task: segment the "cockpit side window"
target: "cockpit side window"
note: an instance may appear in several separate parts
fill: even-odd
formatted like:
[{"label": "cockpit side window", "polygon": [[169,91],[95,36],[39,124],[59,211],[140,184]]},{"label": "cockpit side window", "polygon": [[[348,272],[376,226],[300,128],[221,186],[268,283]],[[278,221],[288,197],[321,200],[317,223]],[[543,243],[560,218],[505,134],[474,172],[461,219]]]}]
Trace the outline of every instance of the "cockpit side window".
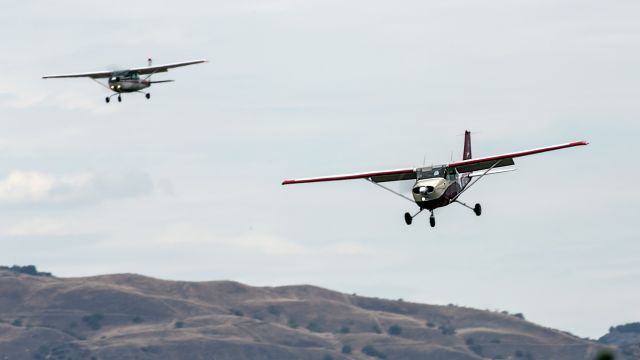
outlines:
[{"label": "cockpit side window", "polygon": [[457,171],[453,168],[447,168],[446,171],[446,179],[451,181],[455,181],[457,177]]}]

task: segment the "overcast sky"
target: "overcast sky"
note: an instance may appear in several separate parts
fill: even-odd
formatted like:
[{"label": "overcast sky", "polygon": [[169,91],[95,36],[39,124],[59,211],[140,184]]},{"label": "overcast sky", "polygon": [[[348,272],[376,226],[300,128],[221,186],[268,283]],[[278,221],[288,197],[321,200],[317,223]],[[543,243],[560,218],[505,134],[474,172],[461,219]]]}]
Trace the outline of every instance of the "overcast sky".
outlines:
[{"label": "overcast sky", "polygon": [[[113,0],[106,4],[75,0],[43,1],[7,0],[0,15],[2,39],[0,99],[0,264],[31,264],[64,277],[129,272],[176,280],[234,280],[253,285],[313,284],[349,293],[429,303],[523,312],[529,320],[583,336],[600,337],[612,325],[640,320],[640,268],[638,158],[640,59],[640,4],[636,1],[406,1],[262,0],[154,2]],[[464,129],[473,130],[473,154],[481,156],[584,139],[591,145],[516,160],[519,171],[488,177],[464,195],[464,201],[484,205],[481,218],[457,204],[436,211],[437,227],[432,230],[424,213],[407,228],[402,214],[417,207],[363,181],[281,187],[283,178],[325,175],[441,163],[461,157]],[[143,66],[151,56],[156,64],[203,58],[211,62],[155,76],[178,81],[151,87],[151,101],[138,94],[123,95],[123,103],[103,103],[108,91],[87,79],[41,80],[41,75]]]}]

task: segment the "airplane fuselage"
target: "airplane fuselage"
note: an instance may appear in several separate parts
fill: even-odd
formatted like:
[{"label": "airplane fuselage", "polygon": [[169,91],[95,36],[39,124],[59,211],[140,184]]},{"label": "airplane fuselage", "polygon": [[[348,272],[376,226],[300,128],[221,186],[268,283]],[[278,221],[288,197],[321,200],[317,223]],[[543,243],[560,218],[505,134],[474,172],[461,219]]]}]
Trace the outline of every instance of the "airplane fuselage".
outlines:
[{"label": "airplane fuselage", "polygon": [[419,169],[423,171],[419,176],[413,187],[412,192],[413,199],[420,208],[430,210],[448,205],[462,192],[469,182],[469,177],[464,174],[460,175],[453,169],[449,169],[445,167]]},{"label": "airplane fuselage", "polygon": [[111,90],[115,92],[120,93],[137,92],[149,87],[152,82],[145,79],[140,79],[139,74],[135,71],[119,71],[111,74],[108,81],[108,85]]},{"label": "airplane fuselage", "polygon": [[149,87],[151,84],[151,82],[146,80],[121,78],[117,76],[114,76],[109,79],[108,85],[111,90],[115,92],[120,93],[137,92]]}]

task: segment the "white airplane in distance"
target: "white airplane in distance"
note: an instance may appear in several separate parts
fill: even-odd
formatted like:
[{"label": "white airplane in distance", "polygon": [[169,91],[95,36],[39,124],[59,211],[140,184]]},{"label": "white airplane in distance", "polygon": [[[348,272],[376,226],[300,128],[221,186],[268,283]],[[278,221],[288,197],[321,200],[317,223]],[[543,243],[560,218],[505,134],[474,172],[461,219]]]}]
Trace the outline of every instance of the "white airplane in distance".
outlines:
[{"label": "white airplane in distance", "polygon": [[[119,102],[122,101],[121,93],[138,92],[145,94],[146,98],[150,100],[150,93],[142,90],[151,86],[150,84],[170,82],[175,80],[163,80],[153,81],[149,80],[152,75],[161,72],[167,72],[169,69],[179,67],[207,62],[207,60],[203,59],[183,62],[152,66],[152,59],[148,59],[148,67],[133,68],[125,70],[88,72],[71,74],[47,75],[43,76],[43,79],[54,78],[71,78],[88,77],[115,93],[105,98],[106,103],[110,102],[111,97],[117,96]],[[102,83],[98,79],[108,78],[108,84]],[[140,75],[147,75],[141,79]]]}]

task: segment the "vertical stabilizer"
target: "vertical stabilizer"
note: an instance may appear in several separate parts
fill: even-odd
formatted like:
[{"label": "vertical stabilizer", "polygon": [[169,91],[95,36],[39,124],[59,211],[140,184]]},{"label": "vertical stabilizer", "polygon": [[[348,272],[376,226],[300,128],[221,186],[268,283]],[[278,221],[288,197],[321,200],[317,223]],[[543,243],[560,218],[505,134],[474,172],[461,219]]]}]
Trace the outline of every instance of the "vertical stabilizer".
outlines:
[{"label": "vertical stabilizer", "polygon": [[471,145],[471,135],[470,131],[466,130],[465,131],[464,147],[463,154],[463,160],[471,159],[472,158]]}]

